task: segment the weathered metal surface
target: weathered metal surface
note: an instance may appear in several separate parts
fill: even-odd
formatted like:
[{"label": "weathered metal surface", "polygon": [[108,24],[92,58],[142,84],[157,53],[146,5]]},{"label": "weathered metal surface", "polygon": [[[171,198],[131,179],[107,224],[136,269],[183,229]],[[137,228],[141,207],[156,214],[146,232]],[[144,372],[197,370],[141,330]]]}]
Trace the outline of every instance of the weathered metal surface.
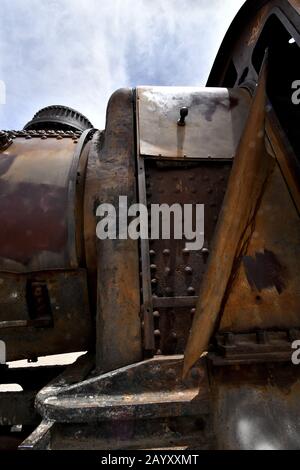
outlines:
[{"label": "weathered metal surface", "polygon": [[0,394],[0,429],[2,425],[3,426],[24,425],[29,425],[34,426],[39,425],[40,419],[34,408],[34,403],[35,399],[36,391],[29,391],[7,392],[2,391]]},{"label": "weathered metal surface", "polygon": [[53,426],[53,422],[45,420],[41,422],[33,432],[17,447],[21,450],[50,450],[51,436],[51,430]]},{"label": "weathered metal surface", "polygon": [[217,449],[269,450],[286,450],[299,449],[300,415],[299,401],[300,385],[299,367],[291,364],[282,364],[274,363],[248,366],[231,366],[214,368],[213,373],[212,386],[214,401],[214,425]]},{"label": "weathered metal surface", "polygon": [[266,128],[267,134],[276,159],[287,185],[293,201],[300,215],[300,161],[292,150],[287,138],[272,108],[271,108],[267,115]]},{"label": "weathered metal surface", "polygon": [[[254,2],[246,1],[234,19],[224,38],[209,76],[206,86],[211,87],[231,87],[240,85],[241,79],[246,71],[246,80],[243,81],[243,85],[253,90],[254,89],[258,74],[253,66],[252,59],[253,52],[258,41],[264,26],[270,16],[277,15],[294,37],[299,39],[300,25],[299,9],[300,7],[299,0],[257,0]],[[276,32],[271,38],[271,42],[276,41]],[[230,71],[233,67],[234,72],[233,77]],[[283,71],[278,70],[279,74]]]},{"label": "weathered metal surface", "polygon": [[[127,240],[109,239],[103,240],[97,239],[97,260],[98,266],[97,289],[97,344],[96,353],[98,370],[107,371],[141,360],[142,356],[140,311],[139,262],[138,241],[128,238]],[[108,104],[105,134],[103,142],[99,141],[98,190],[98,204],[110,203],[117,209],[119,202],[119,195],[128,197],[128,206],[136,202],[135,155],[133,101],[132,90],[122,89],[113,94]]]},{"label": "weathered metal surface", "polygon": [[[143,236],[140,242],[140,256],[141,278],[141,313],[143,316],[143,343],[144,349],[152,354],[155,349],[154,330],[152,296],[150,259],[149,240]],[[145,163],[142,157],[140,156],[138,151],[137,157],[138,177],[138,183],[139,203],[147,207],[146,181],[145,168]]]},{"label": "weathered metal surface", "polygon": [[[87,368],[81,374],[82,367],[70,366],[73,372],[66,372],[41,391],[37,398],[39,411],[44,415],[44,420],[35,431],[19,448],[24,449],[159,449],[163,448],[222,449],[258,449],[263,448],[282,449],[299,448],[298,436],[299,428],[299,369],[293,365],[275,363],[245,366],[209,367],[209,383],[207,379],[205,361],[201,361],[185,381],[181,383],[182,358],[173,357],[153,359],[109,373],[89,378],[76,384],[89,373]],[[165,397],[173,398],[176,393],[182,397],[170,403]],[[197,398],[192,399],[194,388]]]},{"label": "weathered metal surface", "polygon": [[89,129],[93,128],[93,126],[89,120],[83,115],[77,111],[73,109],[66,106],[56,105],[52,105],[39,110],[34,116],[33,119],[24,126],[24,130],[38,130],[40,129],[47,130],[51,129],[56,130],[71,130],[77,132],[82,132]]},{"label": "weathered metal surface", "polygon": [[[89,301],[87,287],[86,273],[83,269],[78,271],[54,272],[44,272],[26,275],[0,274],[0,296],[1,302],[0,321],[25,321],[28,326],[20,326],[0,329],[0,337],[6,344],[7,361],[30,358],[46,355],[85,350],[89,348],[92,334],[92,320],[89,309]],[[50,323],[39,322],[37,317],[33,318],[36,312],[28,302],[26,294],[28,282],[38,282],[46,286],[49,298]]]},{"label": "weathered metal surface", "polygon": [[280,171],[277,166],[270,178],[268,183],[254,222],[254,228],[249,240],[247,248],[242,257],[242,263],[236,274],[236,278],[228,296],[220,326],[220,330],[237,332],[253,330],[257,328],[291,328],[300,326],[300,315],[299,311],[300,301],[299,283],[300,279],[300,220],[289,193],[288,189]]},{"label": "weathered metal surface", "polygon": [[97,243],[96,230],[97,220],[95,214],[98,203],[99,179],[99,169],[100,165],[99,150],[103,136],[103,132],[98,131],[94,135],[88,150],[88,158],[86,168],[83,200],[82,209],[83,213],[82,218],[83,223],[82,228],[84,240],[84,261],[87,271],[88,283],[90,302],[90,308],[92,313],[96,318],[97,300]]},{"label": "weathered metal surface", "polygon": [[[65,369],[60,366],[32,367],[25,367],[15,368],[11,367],[2,367],[0,373],[1,388],[0,395],[0,450],[16,449],[19,444],[32,432],[35,426],[39,425],[41,419],[34,406],[36,394],[40,389],[49,383],[55,377]],[[8,391],[9,384],[19,385],[23,390],[18,391]],[[13,426],[17,426],[19,428],[14,430]]]},{"label": "weathered metal surface", "polygon": [[[0,271],[15,272],[28,272],[46,269],[68,268],[77,266],[75,231],[75,193],[76,175],[79,157],[74,144],[77,140],[74,133],[37,132],[32,131],[15,134],[10,133],[14,140],[12,145],[0,154],[0,218],[3,225],[0,236]],[[70,138],[63,138],[65,135]]]},{"label": "weathered metal surface", "polygon": [[215,440],[208,416],[200,415],[192,417],[178,417],[155,419],[139,420],[119,421],[117,427],[114,423],[106,422],[79,424],[63,424],[44,421],[18,448],[22,450],[40,450],[44,449],[55,450],[127,450],[166,450],[170,449],[175,450],[196,449],[207,450],[215,448]]},{"label": "weathered metal surface", "polygon": [[[63,263],[46,254],[58,267],[83,266],[87,267],[89,294],[88,300],[85,273],[39,273],[34,277],[0,275],[0,298],[4,299],[0,317],[0,335],[7,335],[11,358],[21,351],[22,357],[92,347],[88,302],[96,312],[96,289],[98,293],[96,372],[92,360],[71,368],[41,391],[37,400],[38,408],[45,419],[21,448],[66,448],[125,449],[173,447],[212,448],[299,448],[299,369],[290,365],[291,341],[299,338],[299,206],[299,174],[292,150],[281,126],[290,124],[281,119],[274,126],[273,111],[268,114],[266,147],[270,157],[263,147],[263,117],[264,99],[260,100],[248,126],[237,159],[247,156],[249,164],[232,173],[228,189],[239,186],[238,191],[231,191],[231,212],[219,215],[232,159],[236,152],[248,111],[248,93],[240,89],[227,89],[239,84],[253,93],[256,85],[261,50],[254,51],[267,20],[273,13],[285,25],[290,35],[299,41],[299,0],[256,1],[247,3],[226,38],[210,79],[210,85],[227,87],[217,90],[147,87],[138,89],[137,118],[137,142],[134,142],[134,100],[131,91],[118,91],[109,102],[106,130],[76,150],[80,163],[73,175],[67,213],[77,217],[65,223],[73,238]],[[203,252],[184,252],[183,241],[141,242],[139,267],[137,242],[112,240],[97,242],[95,210],[100,202],[110,202],[117,206],[119,195],[128,195],[128,203],[205,203],[205,241]],[[209,313],[212,306],[213,323],[200,324],[195,348],[200,353],[214,330],[220,327],[207,358],[212,360],[208,378],[205,358],[182,380],[182,358],[157,358],[100,375],[96,374],[141,359],[140,314],[144,314],[144,343],[147,355],[152,352],[173,354],[184,349],[197,301]],[[1,157],[20,141],[25,148],[32,138],[64,142],[65,133],[13,133],[4,136]],[[228,227],[220,232],[221,246],[213,275],[214,291],[207,289],[206,278],[214,251],[212,242],[217,218]],[[237,232],[238,240],[232,264],[226,250],[234,245]],[[213,406],[216,441],[212,433],[210,410]],[[10,172],[3,157],[3,173]],[[43,258],[37,268],[48,267]],[[70,133],[74,142],[80,136]]]},{"label": "weathered metal surface", "polygon": [[274,165],[274,160],[267,152],[265,146],[265,118],[267,62],[265,60],[249,116],[233,166],[215,236],[208,268],[201,289],[191,332],[185,354],[185,373],[201,355],[206,350],[217,323],[223,304],[226,292],[229,289],[236,272],[236,265],[245,252],[250,235],[254,232],[254,223],[257,210],[267,182]]},{"label": "weathered metal surface", "polygon": [[37,408],[41,415],[48,420],[66,423],[94,422],[101,420],[109,420],[126,421],[134,419],[162,418],[168,417],[208,415],[210,411],[206,367],[205,363],[201,362],[194,367],[186,379],[182,381],[181,374],[183,360],[182,356],[157,356],[157,357],[101,375],[95,375],[71,386],[63,375],[39,392],[36,402]]},{"label": "weathered metal surface", "polygon": [[300,330],[294,329],[287,331],[271,331],[259,330],[254,333],[236,334],[232,333],[220,334],[218,333],[215,338],[213,352],[209,353],[208,357],[212,361],[214,365],[243,364],[275,362],[274,361],[283,362],[291,362],[292,341],[300,339]]},{"label": "weathered metal surface", "polygon": [[[211,88],[212,89],[180,87],[137,87],[137,116],[140,154],[156,157],[163,157],[181,159],[189,158],[208,159],[232,159],[235,154],[246,120],[249,109],[247,95],[243,89],[232,90]],[[189,111],[185,126],[178,126],[179,111],[183,107],[187,107]]]},{"label": "weathered metal surface", "polygon": [[226,188],[231,168],[231,162],[208,162],[167,164],[146,159],[146,172],[147,204],[166,204],[170,206],[175,203],[186,204],[205,204],[205,238],[204,249],[200,251],[186,251],[185,246],[186,239],[178,240],[172,238],[168,240],[150,240],[150,266],[142,269],[143,277],[147,276],[151,282],[152,306],[154,306],[154,316],[155,350],[164,354],[178,354],[183,353],[193,318],[199,288],[206,270],[212,239]]}]

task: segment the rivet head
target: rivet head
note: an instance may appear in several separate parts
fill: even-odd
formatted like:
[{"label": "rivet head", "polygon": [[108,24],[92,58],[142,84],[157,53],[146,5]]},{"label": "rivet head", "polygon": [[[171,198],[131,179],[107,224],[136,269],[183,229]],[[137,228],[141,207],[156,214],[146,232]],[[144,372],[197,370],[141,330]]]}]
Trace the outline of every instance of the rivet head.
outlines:
[{"label": "rivet head", "polygon": [[194,315],[196,311],[195,307],[194,309],[193,307],[190,311],[191,314]]},{"label": "rivet head", "polygon": [[150,267],[151,270],[154,271],[158,268],[157,267],[155,264],[151,264]]},{"label": "rivet head", "polygon": [[188,287],[187,291],[189,295],[193,295],[195,293],[195,289],[194,288],[190,286],[191,287]]},{"label": "rivet head", "polygon": [[154,278],[151,280],[151,284],[153,285],[157,285],[157,280],[158,279]]},{"label": "rivet head", "polygon": [[186,266],[185,268],[185,272],[188,274],[192,274],[193,270],[190,266]]},{"label": "rivet head", "polygon": [[154,336],[159,337],[161,335],[160,330],[155,330],[154,332]]},{"label": "rivet head", "polygon": [[171,268],[167,267],[166,267],[164,271],[165,273],[165,275],[170,275],[171,271]]},{"label": "rivet head", "polygon": [[153,315],[155,318],[159,318],[160,316],[160,314],[158,310],[154,311],[153,310]]},{"label": "rivet head", "polygon": [[166,256],[170,255],[170,250],[168,249],[164,249],[163,252],[164,255]]},{"label": "rivet head", "polygon": [[149,252],[150,256],[155,256],[155,251],[154,250],[150,250]]}]

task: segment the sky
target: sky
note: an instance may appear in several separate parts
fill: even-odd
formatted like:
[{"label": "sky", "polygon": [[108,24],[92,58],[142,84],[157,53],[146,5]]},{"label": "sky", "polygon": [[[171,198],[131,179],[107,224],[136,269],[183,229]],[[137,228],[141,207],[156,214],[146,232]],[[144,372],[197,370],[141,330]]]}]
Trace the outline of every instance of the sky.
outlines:
[{"label": "sky", "polygon": [[134,87],[139,85],[204,86],[221,42],[232,20],[244,1],[240,0],[0,0],[0,84],[4,82],[6,91],[5,104],[0,104],[0,129],[21,129],[40,108],[54,104],[60,104],[72,107],[86,115],[96,128],[104,128],[106,107],[110,95],[119,87]]}]

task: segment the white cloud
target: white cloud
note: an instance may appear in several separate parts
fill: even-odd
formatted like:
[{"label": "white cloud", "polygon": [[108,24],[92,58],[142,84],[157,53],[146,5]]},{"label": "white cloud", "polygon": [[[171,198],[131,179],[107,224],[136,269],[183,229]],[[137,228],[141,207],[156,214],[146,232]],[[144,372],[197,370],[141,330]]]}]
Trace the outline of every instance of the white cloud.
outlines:
[{"label": "white cloud", "polygon": [[0,79],[6,82],[6,106],[0,106],[0,128],[21,128],[39,108],[52,104],[64,104],[75,108],[84,113],[98,127],[103,128],[107,101],[112,92],[119,87],[153,84],[166,85],[204,85],[221,41],[231,21],[242,4],[241,0],[154,0],[1,0],[0,39]]}]

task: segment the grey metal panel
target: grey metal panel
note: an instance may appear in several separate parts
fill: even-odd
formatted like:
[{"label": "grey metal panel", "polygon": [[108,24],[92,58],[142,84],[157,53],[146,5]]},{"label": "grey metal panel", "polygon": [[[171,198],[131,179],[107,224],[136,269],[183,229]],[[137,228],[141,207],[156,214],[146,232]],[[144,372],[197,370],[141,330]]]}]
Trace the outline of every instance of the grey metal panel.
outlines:
[{"label": "grey metal panel", "polygon": [[[174,158],[223,159],[230,159],[234,157],[248,114],[249,104],[249,99],[246,91],[242,89],[210,88],[178,87],[138,87],[137,93],[138,127],[140,154],[149,156]],[[189,111],[185,126],[178,126],[177,122],[180,116],[181,107],[188,107]]]}]

